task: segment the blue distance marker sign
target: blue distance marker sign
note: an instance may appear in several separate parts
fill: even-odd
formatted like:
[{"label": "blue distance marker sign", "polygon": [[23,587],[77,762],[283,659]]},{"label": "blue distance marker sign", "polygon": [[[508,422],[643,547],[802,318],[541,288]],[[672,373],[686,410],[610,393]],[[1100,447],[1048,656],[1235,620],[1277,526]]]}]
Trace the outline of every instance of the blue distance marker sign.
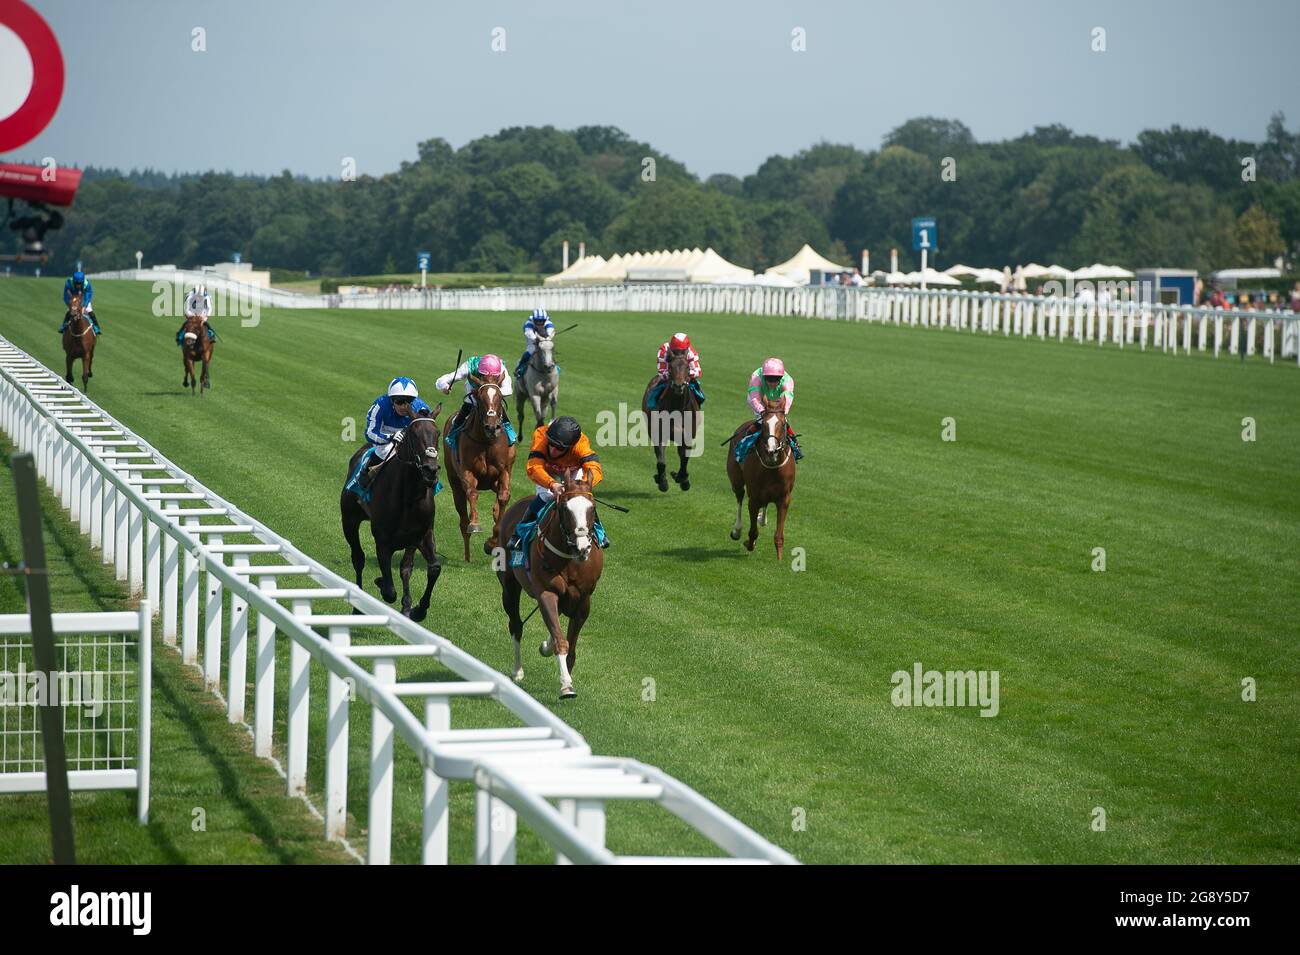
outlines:
[{"label": "blue distance marker sign", "polygon": [[422,271],[426,271],[429,269],[431,262],[431,252],[422,251],[417,253],[417,268]]},{"label": "blue distance marker sign", "polygon": [[937,231],[936,220],[932,217],[918,217],[912,219],[913,250],[918,252],[924,249],[932,253],[937,251]]}]

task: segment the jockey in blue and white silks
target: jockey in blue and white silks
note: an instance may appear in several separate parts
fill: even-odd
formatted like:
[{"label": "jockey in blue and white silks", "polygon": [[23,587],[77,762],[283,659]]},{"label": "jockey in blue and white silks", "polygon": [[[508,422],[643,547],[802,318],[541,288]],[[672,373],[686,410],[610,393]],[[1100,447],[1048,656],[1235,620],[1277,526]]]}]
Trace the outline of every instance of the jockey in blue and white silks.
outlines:
[{"label": "jockey in blue and white silks", "polygon": [[539,338],[552,339],[555,334],[555,327],[547,312],[539,308],[534,310],[523,326],[523,333],[526,345],[523,354],[516,367],[515,374],[516,379],[522,379],[525,368],[531,357],[536,342]]},{"label": "jockey in blue and white silks", "polygon": [[[192,316],[196,315],[200,317],[209,340],[216,341],[216,334],[208,322],[212,309],[211,298],[204,283],[200,283],[189,292],[184,303],[184,317],[186,321]],[[176,335],[176,345],[183,345],[184,327],[184,322]]]},{"label": "jockey in blue and white silks", "polygon": [[71,277],[66,280],[63,292],[63,300],[68,309],[58,332],[63,333],[66,329],[71,317],[70,302],[74,294],[81,294],[83,314],[89,320],[96,336],[103,333],[93,312],[93,288],[91,282],[82,271],[75,271]]},{"label": "jockey in blue and white silks", "polygon": [[365,436],[370,447],[359,463],[355,478],[362,489],[367,488],[373,479],[375,472],[395,448],[394,436],[408,426],[419,412],[430,410],[428,404],[419,398],[417,386],[409,377],[399,377],[392,380],[386,393],[375,399],[366,416]]}]

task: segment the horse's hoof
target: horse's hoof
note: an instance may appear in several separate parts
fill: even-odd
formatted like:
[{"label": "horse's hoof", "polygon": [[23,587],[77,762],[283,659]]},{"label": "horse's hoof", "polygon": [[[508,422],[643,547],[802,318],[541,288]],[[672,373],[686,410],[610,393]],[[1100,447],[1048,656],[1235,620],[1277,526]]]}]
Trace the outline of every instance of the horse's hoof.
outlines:
[{"label": "horse's hoof", "polygon": [[746,540],[744,545],[747,550],[751,552],[754,550],[754,540]]},{"label": "horse's hoof", "polygon": [[514,672],[512,679],[517,683],[522,683],[524,676],[524,672],[522,667]]},{"label": "horse's hoof", "polygon": [[397,595],[396,589],[385,590],[382,578],[375,579],[375,585],[384,600],[389,603],[395,602]]},{"label": "horse's hoof", "polygon": [[405,615],[414,622],[422,622],[427,615],[428,609],[427,607],[417,605],[409,610]]},{"label": "horse's hoof", "polygon": [[738,529],[733,529],[730,533],[730,537],[733,541],[737,541],[741,538],[741,533]]},{"label": "horse's hoof", "polygon": [[679,482],[681,491],[689,491],[691,485],[689,479]]},{"label": "horse's hoof", "polygon": [[549,657],[553,655],[553,651],[550,645],[550,641],[548,640],[543,642],[539,647],[539,652],[542,657]]},{"label": "horse's hoof", "polygon": [[481,533],[481,526],[477,523],[472,523],[468,525],[467,532],[470,534],[476,534]]},{"label": "horse's hoof", "polygon": [[661,492],[666,492],[668,489],[668,481],[662,476],[657,475],[655,478],[656,485]]},{"label": "horse's hoof", "polygon": [[561,687],[559,696],[561,700],[577,698],[576,689],[571,685]]}]

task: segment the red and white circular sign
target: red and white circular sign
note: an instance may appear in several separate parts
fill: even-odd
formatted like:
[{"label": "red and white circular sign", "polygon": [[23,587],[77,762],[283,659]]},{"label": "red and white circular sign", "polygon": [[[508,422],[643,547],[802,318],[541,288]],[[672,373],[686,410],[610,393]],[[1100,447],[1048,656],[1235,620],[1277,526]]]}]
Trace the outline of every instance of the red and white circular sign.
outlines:
[{"label": "red and white circular sign", "polygon": [[16,149],[33,139],[47,126],[58,108],[64,87],[64,63],[56,37],[40,14],[22,0],[0,0],[0,152]]}]

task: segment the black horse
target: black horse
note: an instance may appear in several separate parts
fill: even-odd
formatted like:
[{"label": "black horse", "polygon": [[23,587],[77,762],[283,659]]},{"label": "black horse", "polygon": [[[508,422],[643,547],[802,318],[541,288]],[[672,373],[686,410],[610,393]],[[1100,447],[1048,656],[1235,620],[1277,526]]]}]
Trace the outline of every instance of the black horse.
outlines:
[{"label": "black horse", "polygon": [[670,360],[668,377],[658,398],[654,409],[650,409],[650,394],[659,383],[658,375],[651,379],[644,394],[642,408],[656,459],[655,483],[661,492],[668,491],[665,457],[665,446],[676,443],[680,470],[668,473],[684,492],[690,489],[688,466],[689,457],[693,456],[702,416],[700,403],[691,384],[688,358],[679,354]]},{"label": "black horse", "polygon": [[[432,590],[442,570],[435,551],[434,521],[435,509],[434,495],[440,471],[439,449],[440,434],[436,419],[441,410],[441,403],[435,410],[423,413],[393,439],[396,446],[370,483],[371,500],[366,504],[347,488],[341,493],[340,504],[343,531],[350,548],[357,586],[361,588],[365,557],[360,541],[359,528],[363,521],[369,520],[376,547],[376,555],[382,576],[375,581],[384,600],[391,603],[396,599],[391,563],[393,555],[399,549],[404,551],[400,566],[402,586],[402,612],[414,621],[422,621],[427,614]],[[417,548],[427,562],[427,583],[419,604],[412,609],[409,584]],[[345,482],[352,474],[366,448],[361,448],[352,456]]]}]

